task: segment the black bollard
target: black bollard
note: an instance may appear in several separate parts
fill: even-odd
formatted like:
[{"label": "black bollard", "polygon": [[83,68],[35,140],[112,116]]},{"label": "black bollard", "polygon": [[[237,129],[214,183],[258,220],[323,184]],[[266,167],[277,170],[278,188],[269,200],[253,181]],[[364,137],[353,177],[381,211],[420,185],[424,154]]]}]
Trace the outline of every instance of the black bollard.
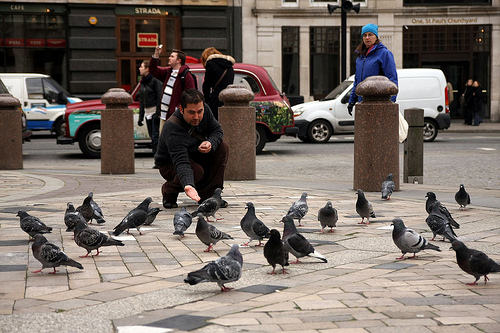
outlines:
[{"label": "black bollard", "polygon": [[424,116],[424,110],[417,108],[404,109],[404,116],[407,121],[409,126],[407,139],[404,144],[404,160],[403,183],[414,183],[423,184],[423,161],[424,143],[423,138]]},{"label": "black bollard", "polygon": [[10,94],[0,94],[0,113],[2,118],[0,122],[0,170],[6,170],[23,169],[22,142],[22,117],[19,100]]}]

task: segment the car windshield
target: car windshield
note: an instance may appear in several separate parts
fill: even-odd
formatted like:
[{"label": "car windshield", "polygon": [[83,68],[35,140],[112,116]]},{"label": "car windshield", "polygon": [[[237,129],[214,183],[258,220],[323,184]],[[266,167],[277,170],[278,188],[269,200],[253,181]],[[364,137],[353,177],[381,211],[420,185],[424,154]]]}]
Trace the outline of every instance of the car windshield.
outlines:
[{"label": "car windshield", "polygon": [[322,99],[322,101],[331,100],[335,99],[341,95],[345,90],[350,85],[354,82],[352,81],[348,81],[346,80],[341,83],[335,88],[327,95]]}]

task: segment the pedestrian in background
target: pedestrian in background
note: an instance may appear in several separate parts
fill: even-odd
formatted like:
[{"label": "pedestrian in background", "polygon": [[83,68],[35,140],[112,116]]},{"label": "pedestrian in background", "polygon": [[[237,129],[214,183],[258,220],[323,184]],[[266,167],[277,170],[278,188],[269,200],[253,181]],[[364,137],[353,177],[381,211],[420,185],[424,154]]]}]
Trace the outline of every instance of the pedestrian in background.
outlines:
[{"label": "pedestrian in background", "polygon": [[224,55],[214,47],[209,47],[204,50],[201,56],[202,63],[206,70],[202,89],[205,100],[209,106],[215,118],[218,119],[218,108],[224,104],[219,99],[219,93],[234,81],[234,71],[233,66],[235,62],[234,58],[228,55]]},{"label": "pedestrian in background", "polygon": [[467,83],[466,84],[464,92],[462,95],[463,99],[460,99],[464,102],[460,104],[464,105],[463,106],[462,108],[464,116],[464,124],[468,125],[472,125],[473,109],[472,111],[473,105],[473,94],[474,88],[472,87],[473,83],[473,79],[468,79]]},{"label": "pedestrian in background", "polygon": [[[378,37],[378,26],[371,23],[363,26],[361,34],[363,40],[356,49],[355,52],[359,55],[356,59],[356,66],[354,83],[349,102],[348,109],[349,115],[352,115],[352,111],[356,102],[361,101],[361,97],[358,97],[355,93],[357,85],[368,77],[376,75],[381,75],[385,76],[391,81],[398,85],[398,79],[396,67],[393,54],[381,42]],[[394,103],[396,100],[396,94],[390,98]]]},{"label": "pedestrian in background", "polygon": [[158,143],[159,131],[159,120],[161,107],[162,89],[162,83],[151,74],[149,72],[149,60],[144,60],[139,68],[140,75],[142,76],[139,93],[140,106],[138,126],[143,126],[144,117],[146,120],[147,130],[152,142],[152,149],[153,153],[156,153]]},{"label": "pedestrian in background", "polygon": [[478,126],[479,124],[483,122],[483,121],[480,114],[481,114],[483,108],[483,104],[482,89],[480,84],[478,81],[474,81],[472,86],[473,88],[473,104],[472,109],[474,117],[474,126]]}]

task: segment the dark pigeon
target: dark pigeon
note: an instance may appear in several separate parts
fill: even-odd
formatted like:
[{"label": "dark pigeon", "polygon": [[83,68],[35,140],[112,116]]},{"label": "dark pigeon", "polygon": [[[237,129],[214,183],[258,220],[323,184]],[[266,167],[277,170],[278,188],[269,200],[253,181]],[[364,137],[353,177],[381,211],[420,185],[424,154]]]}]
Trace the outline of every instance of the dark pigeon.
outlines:
[{"label": "dark pigeon", "polygon": [[291,217],[287,215],[283,217],[282,221],[284,224],[283,238],[284,246],[285,250],[293,254],[297,259],[293,264],[301,262],[298,259],[303,257],[308,256],[316,258],[326,263],[327,259],[320,253],[315,250],[314,248],[304,236],[298,232]]},{"label": "dark pigeon", "polygon": [[356,204],[356,212],[362,217],[362,221],[358,224],[365,224],[364,220],[366,217],[367,221],[366,224],[368,225],[370,224],[369,217],[376,218],[372,205],[365,197],[364,192],[360,189],[359,189],[355,192],[358,196]]},{"label": "dark pigeon", "polygon": [[65,224],[67,227],[66,231],[69,232],[74,230],[74,228],[78,222],[82,221],[82,222],[86,223],[85,219],[82,214],[75,209],[74,205],[70,202],[67,203],[67,208],[65,212],[64,219]]},{"label": "dark pigeon", "polygon": [[429,215],[432,211],[433,207],[436,202],[439,203],[439,210],[446,218],[452,227],[453,227],[459,230],[460,226],[454,219],[451,214],[448,210],[441,202],[437,200],[436,195],[432,192],[427,192],[426,197],[427,197],[426,204],[426,210]]},{"label": "dark pigeon", "polygon": [[143,234],[140,230],[140,228],[146,221],[148,215],[148,211],[149,205],[152,201],[152,197],[148,197],[135,208],[130,211],[124,218],[114,229],[113,235],[117,236],[121,234],[123,231],[127,230],[127,234],[129,234],[129,228],[136,228],[141,236]]},{"label": "dark pigeon", "polygon": [[298,219],[299,224],[298,225],[298,226],[302,226],[301,221],[307,213],[308,212],[307,197],[307,193],[303,192],[300,199],[292,204],[287,213],[287,216],[289,216],[293,219]]},{"label": "dark pigeon", "polygon": [[176,212],[174,215],[173,222],[175,231],[172,233],[175,235],[180,235],[181,237],[185,237],[184,232],[189,228],[192,223],[192,217],[190,213],[186,211],[186,207],[182,207],[180,211]]},{"label": "dark pigeon", "polygon": [[80,212],[85,219],[85,222],[92,224],[92,220],[94,215],[94,209],[91,204],[92,198],[90,195],[93,192],[90,192],[88,196],[83,201],[82,205],[77,207],[76,210]]},{"label": "dark pigeon", "polygon": [[413,257],[408,257],[408,259],[416,258],[416,254],[422,250],[430,249],[435,250],[441,252],[440,248],[428,242],[424,237],[420,235],[412,229],[408,229],[404,224],[403,220],[397,218],[392,220],[392,224],[390,224],[394,226],[392,233],[392,238],[395,244],[402,252],[402,256],[395,259],[405,259],[404,257],[406,253],[413,253]]},{"label": "dark pigeon", "polygon": [[190,214],[193,216],[197,216],[198,213],[202,213],[206,217],[208,222],[211,222],[208,217],[213,216],[217,221],[223,218],[217,219],[214,214],[220,209],[222,205],[222,201],[223,201],[221,196],[222,190],[221,188],[217,188],[212,196],[213,197],[208,198],[201,203],[197,209],[197,210]]},{"label": "dark pigeon", "polygon": [[157,207],[149,207],[147,213],[147,217],[145,222],[144,225],[150,225],[153,223],[161,209]]},{"label": "dark pigeon", "polygon": [[440,208],[440,202],[436,201],[431,212],[426,220],[427,225],[428,225],[433,233],[433,237],[431,240],[432,242],[435,238],[437,234],[443,237],[443,241],[446,238],[451,242],[457,238],[457,236],[451,227],[450,223],[447,217],[443,213]]},{"label": "dark pigeon", "polygon": [[41,272],[45,268],[53,268],[53,272],[49,272],[49,274],[56,274],[56,267],[63,266],[70,266],[75,267],[79,269],[83,269],[82,265],[74,260],[69,258],[58,246],[47,241],[47,239],[41,234],[37,234],[35,237],[35,241],[32,245],[32,249],[34,257],[42,264],[42,268],[32,273],[37,273]]},{"label": "dark pigeon", "polygon": [[471,203],[470,196],[465,189],[463,184],[460,184],[460,187],[458,191],[455,195],[455,199],[456,201],[460,206],[460,210],[465,210],[467,205],[468,205]]},{"label": "dark pigeon", "polygon": [[209,263],[199,270],[188,273],[188,277],[183,282],[193,285],[203,282],[216,282],[224,293],[234,288],[225,287],[225,284],[239,280],[242,273],[243,257],[239,250],[239,246],[235,243],[226,255],[216,260]]},{"label": "dark pigeon", "polygon": [[93,192],[89,192],[88,196],[92,199],[90,199],[90,204],[93,210],[93,214],[92,218],[99,224],[102,224],[106,222],[104,218],[104,215],[101,209],[97,203],[93,200]]},{"label": "dark pigeon", "polygon": [[252,240],[259,240],[259,244],[256,246],[261,246],[261,241],[265,238],[269,238],[270,234],[269,233],[269,229],[262,221],[258,219],[255,213],[255,205],[251,202],[247,202],[246,205],[247,211],[245,215],[242,219],[240,223],[241,228],[245,233],[250,238],[248,242],[241,246],[248,246]]},{"label": "dark pigeon", "polygon": [[96,256],[100,254],[99,248],[105,246],[124,246],[123,242],[119,240],[114,239],[103,233],[86,225],[84,222],[79,222],[74,229],[74,240],[77,245],[87,250],[87,254],[83,256],[80,256],[81,258],[86,257],[90,254],[92,250],[97,250]]},{"label": "dark pigeon", "polygon": [[35,238],[36,235],[39,234],[51,233],[52,227],[47,226],[38,218],[34,216],[29,215],[26,211],[18,211],[17,215],[20,219],[20,225],[21,229],[27,233],[31,238]]},{"label": "dark pigeon", "polygon": [[333,232],[333,227],[336,227],[336,224],[338,220],[338,214],[337,210],[333,207],[331,201],[328,201],[326,205],[318,210],[318,220],[320,223],[321,227],[321,231],[323,234],[325,226],[326,227],[331,227],[330,232]]},{"label": "dark pigeon", "polygon": [[457,262],[460,268],[465,272],[475,277],[475,281],[471,283],[467,283],[467,285],[476,285],[481,276],[484,276],[485,285],[489,279],[487,276],[490,273],[495,273],[500,272],[500,265],[491,259],[484,253],[478,250],[473,249],[469,249],[464,243],[458,240],[454,240],[452,243],[452,247],[454,251],[455,249]]},{"label": "dark pigeon", "polygon": [[392,173],[389,173],[388,178],[384,181],[382,182],[381,193],[381,198],[389,201],[392,194],[395,189],[395,183],[393,179],[393,177],[394,177]]},{"label": "dark pigeon", "polygon": [[214,226],[208,223],[204,218],[202,213],[198,213],[198,220],[195,233],[201,242],[209,247],[203,252],[209,252],[218,241],[222,239],[234,239],[230,235],[223,232],[219,230]]},{"label": "dark pigeon", "polygon": [[289,253],[285,248],[283,243],[281,239],[281,236],[278,230],[272,229],[270,232],[270,236],[269,240],[265,244],[263,252],[264,256],[273,269],[269,274],[275,274],[275,269],[277,264],[282,265],[282,274],[287,274],[284,266],[289,266],[288,260],[289,258]]}]

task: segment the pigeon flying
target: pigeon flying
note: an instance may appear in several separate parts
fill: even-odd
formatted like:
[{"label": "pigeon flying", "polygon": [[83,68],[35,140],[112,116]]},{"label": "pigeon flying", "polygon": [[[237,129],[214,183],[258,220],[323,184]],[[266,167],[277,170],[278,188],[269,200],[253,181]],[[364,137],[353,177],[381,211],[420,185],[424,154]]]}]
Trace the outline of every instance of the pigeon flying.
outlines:
[{"label": "pigeon flying", "polygon": [[106,222],[104,219],[104,216],[102,211],[98,204],[93,200],[93,192],[89,192],[88,196],[90,197],[90,204],[93,210],[93,214],[92,218],[96,220],[98,224],[102,224]]},{"label": "pigeon flying", "polygon": [[467,205],[471,203],[470,196],[466,191],[463,184],[460,184],[460,187],[458,191],[455,195],[455,199],[456,201],[460,206],[460,210],[465,210]]},{"label": "pigeon flying", "polygon": [[87,250],[87,254],[83,256],[80,256],[81,258],[86,257],[90,254],[93,249],[97,250],[96,256],[100,254],[99,248],[103,246],[124,246],[123,242],[119,240],[114,239],[99,231],[88,226],[82,221],[77,224],[74,229],[74,240],[77,245]]},{"label": "pigeon flying", "polygon": [[328,201],[326,205],[318,210],[318,220],[320,223],[321,227],[321,231],[323,234],[325,226],[326,227],[331,227],[330,232],[334,233],[333,232],[333,227],[336,227],[336,224],[338,220],[338,214],[336,209],[332,207],[332,205],[331,201]]},{"label": "pigeon flying", "polygon": [[431,212],[426,220],[427,225],[428,225],[433,233],[433,237],[431,241],[435,239],[436,235],[443,236],[443,242],[445,238],[452,242],[457,238],[457,236],[451,227],[450,223],[447,218],[442,212],[440,208],[440,202],[436,201],[433,207]]},{"label": "pigeon flying", "polygon": [[180,211],[176,212],[174,215],[173,222],[175,231],[172,233],[175,235],[180,235],[181,237],[185,237],[184,233],[189,227],[192,223],[192,218],[191,214],[187,212],[185,207],[182,207]]},{"label": "pigeon flying", "polygon": [[52,227],[47,226],[38,218],[34,216],[29,215],[26,211],[18,211],[17,215],[20,219],[20,225],[21,229],[27,233],[30,237],[34,239],[36,234],[51,233]]},{"label": "pigeon flying", "polygon": [[54,272],[49,272],[49,274],[54,274],[57,272],[55,268],[63,265],[75,267],[79,269],[83,269],[82,265],[74,260],[69,258],[59,247],[47,241],[47,239],[41,234],[37,234],[35,237],[35,241],[32,245],[32,249],[34,257],[42,264],[42,268],[32,273],[37,273],[42,272],[43,269],[52,267]]},{"label": "pigeon flying", "polygon": [[125,217],[114,229],[113,235],[117,236],[121,234],[123,231],[127,230],[127,234],[129,234],[129,228],[136,228],[141,236],[143,234],[140,230],[140,228],[146,221],[148,214],[148,209],[149,205],[152,201],[152,197],[148,197],[135,208],[130,211]]},{"label": "pigeon flying", "polygon": [[453,227],[459,230],[460,226],[453,218],[448,210],[441,202],[437,200],[436,195],[432,192],[427,192],[426,197],[427,197],[426,204],[426,210],[429,215],[432,211],[433,207],[436,202],[439,203],[439,211],[440,211],[442,215],[444,215],[452,227]]},{"label": "pigeon flying", "polygon": [[145,222],[144,225],[150,225],[153,223],[161,209],[157,207],[149,207],[147,213],[147,217]]},{"label": "pigeon flying", "polygon": [[284,245],[281,239],[281,236],[278,230],[272,229],[270,232],[270,236],[269,240],[265,244],[263,252],[264,256],[268,262],[273,268],[272,272],[267,274],[276,274],[275,271],[276,265],[278,264],[282,266],[282,274],[287,274],[284,266],[289,266],[288,260],[289,256],[288,251],[285,250]]},{"label": "pigeon flying", "polygon": [[475,281],[471,283],[467,283],[467,285],[476,285],[481,276],[484,276],[485,285],[489,279],[487,276],[490,273],[500,272],[500,265],[491,259],[484,253],[478,250],[473,249],[469,249],[464,243],[458,240],[454,240],[452,243],[452,249],[456,252],[456,256],[457,262],[460,268],[465,272],[475,277]]},{"label": "pigeon flying", "polygon": [[93,193],[91,191],[89,194],[84,200],[81,206],[80,206],[75,209],[80,212],[84,218],[86,223],[92,224],[92,220],[94,215],[94,209],[91,204],[92,198],[93,197],[89,195]]},{"label": "pigeon flying", "polygon": [[327,259],[320,253],[315,250],[314,248],[304,236],[298,232],[291,217],[287,215],[283,217],[282,221],[284,224],[283,238],[284,246],[285,250],[293,254],[297,259],[294,263],[293,261],[292,264],[299,263],[299,258],[307,256],[313,257],[318,259],[326,263]]},{"label": "pigeon flying", "polygon": [[370,224],[369,218],[372,217],[372,218],[376,218],[372,205],[365,197],[364,192],[360,189],[359,189],[355,192],[358,196],[356,204],[356,211],[360,216],[363,220],[358,224],[365,224],[364,219],[367,218],[366,226]]},{"label": "pigeon flying", "polygon": [[394,226],[392,233],[392,238],[395,244],[402,252],[402,256],[395,259],[405,259],[404,257],[406,253],[413,253],[413,256],[408,258],[409,259],[416,258],[416,254],[422,250],[430,249],[435,250],[440,252],[441,250],[436,246],[428,242],[424,237],[420,235],[412,229],[408,229],[404,224],[403,220],[397,218],[392,220],[392,224],[390,224]]},{"label": "pigeon flying", "polygon": [[247,212],[240,222],[240,226],[245,233],[250,238],[248,242],[241,246],[248,246],[252,240],[259,240],[259,244],[256,246],[261,246],[261,241],[265,238],[269,238],[270,234],[269,233],[269,229],[262,221],[258,219],[255,213],[255,206],[251,201],[246,203]]},{"label": "pigeon flying", "polygon": [[306,200],[307,196],[307,192],[303,192],[300,199],[292,204],[287,213],[287,216],[289,216],[293,219],[298,219],[299,223],[298,226],[302,226],[301,221],[307,213],[308,211],[308,206]]},{"label": "pigeon flying", "polygon": [[386,200],[390,200],[390,198],[395,188],[395,182],[393,181],[393,177],[394,177],[392,173],[389,173],[387,180],[386,180],[382,182],[381,193],[381,198]]},{"label": "pigeon flying", "polygon": [[201,203],[197,209],[197,210],[190,214],[193,216],[197,216],[198,213],[202,213],[207,219],[208,222],[211,222],[208,217],[212,216],[217,220],[219,220],[223,218],[216,219],[215,214],[220,208],[222,204],[222,200],[221,196],[222,190],[221,188],[216,188],[212,197],[208,198]]},{"label": "pigeon flying", "polygon": [[213,247],[219,240],[224,239],[234,239],[230,235],[223,232],[219,230],[214,226],[208,223],[204,218],[202,213],[198,213],[198,220],[195,233],[201,242],[209,247],[203,252],[210,252]]},{"label": "pigeon flying", "polygon": [[193,285],[203,282],[216,282],[224,293],[234,288],[225,287],[224,284],[236,281],[240,279],[242,273],[243,257],[239,250],[239,245],[233,244],[227,255],[209,263],[199,270],[188,273],[188,277],[183,282]]},{"label": "pigeon flying", "polygon": [[67,227],[66,231],[68,232],[73,231],[73,230],[77,223],[81,221],[85,223],[85,219],[82,214],[75,209],[74,205],[70,202],[67,203],[67,208],[65,212],[64,219],[65,224]]}]

